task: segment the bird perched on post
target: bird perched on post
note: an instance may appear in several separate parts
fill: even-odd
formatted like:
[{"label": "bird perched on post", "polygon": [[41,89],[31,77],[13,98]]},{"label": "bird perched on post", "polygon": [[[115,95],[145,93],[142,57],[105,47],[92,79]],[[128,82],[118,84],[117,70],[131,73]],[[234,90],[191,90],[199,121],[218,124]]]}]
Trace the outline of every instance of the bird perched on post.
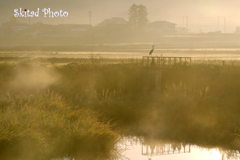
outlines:
[{"label": "bird perched on post", "polygon": [[154,44],[152,47],[152,50],[150,50],[149,55],[153,55],[152,54],[154,50]]}]

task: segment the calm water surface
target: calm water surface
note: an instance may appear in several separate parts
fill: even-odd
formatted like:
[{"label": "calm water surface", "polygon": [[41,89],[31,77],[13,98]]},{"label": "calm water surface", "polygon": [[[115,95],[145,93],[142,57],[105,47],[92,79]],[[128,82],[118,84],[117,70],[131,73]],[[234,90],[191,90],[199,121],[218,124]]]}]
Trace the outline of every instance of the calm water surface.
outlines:
[{"label": "calm water surface", "polygon": [[[92,57],[96,58],[111,59],[135,59],[133,58],[141,59],[143,55],[144,56],[148,56],[148,54],[149,50],[137,50],[137,51],[130,52],[132,51],[124,52],[120,51],[108,52],[0,52],[0,57],[22,57],[43,58],[87,58],[87,59]],[[194,52],[188,51],[186,52],[184,49],[180,50],[172,50],[166,51],[168,50],[155,49],[157,50],[154,50],[153,56],[174,57],[192,57],[194,61],[195,60],[232,60],[237,61],[235,60],[240,60],[240,52],[237,48],[237,50],[215,50],[211,49],[198,51],[199,50],[194,50]]]},{"label": "calm water surface", "polygon": [[240,160],[239,155],[235,154],[235,156],[233,157],[228,157],[228,154],[224,151],[218,148],[206,148],[200,147],[196,145],[192,145],[180,143],[154,142],[155,141],[149,142],[144,142],[144,140],[141,140],[135,137],[133,138],[126,138],[126,137],[122,139],[121,143],[119,143],[120,148],[122,148],[122,153],[121,151],[122,156],[119,160]]}]

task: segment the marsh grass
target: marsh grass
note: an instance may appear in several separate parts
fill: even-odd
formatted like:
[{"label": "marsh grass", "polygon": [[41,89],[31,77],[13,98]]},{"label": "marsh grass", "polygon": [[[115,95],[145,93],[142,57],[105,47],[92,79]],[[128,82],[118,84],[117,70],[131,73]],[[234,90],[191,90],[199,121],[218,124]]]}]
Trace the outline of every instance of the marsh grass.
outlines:
[{"label": "marsh grass", "polygon": [[[2,111],[1,121],[5,127],[11,126],[11,132],[4,132],[6,137],[10,137],[16,133],[20,133],[24,138],[18,137],[16,141],[12,138],[3,140],[1,146],[7,145],[12,147],[3,147],[11,150],[0,153],[10,153],[16,144],[24,144],[29,141],[38,147],[31,147],[39,150],[33,152],[39,153],[43,152],[50,156],[55,157],[60,153],[64,153],[60,156],[71,155],[78,157],[84,157],[90,155],[98,156],[102,157],[102,153],[111,150],[117,139],[117,135],[116,130],[120,130],[122,135],[131,136],[143,136],[160,139],[167,139],[205,146],[220,146],[224,148],[238,148],[237,143],[233,143],[235,130],[239,126],[240,102],[240,65],[231,63],[221,63],[202,62],[192,64],[192,66],[177,65],[167,70],[162,70],[161,92],[149,91],[144,91],[145,81],[144,74],[146,70],[140,63],[134,61],[115,64],[91,62],[87,63],[70,63],[66,65],[25,63],[17,64],[0,64],[0,76],[1,98],[9,92],[10,98],[2,98],[0,106]],[[30,75],[35,76],[39,73],[45,76],[43,78],[33,79],[38,83],[20,83],[20,80],[31,80]],[[27,127],[32,123],[39,127]],[[52,95],[48,90],[50,90],[57,94]],[[47,92],[47,94],[36,94],[40,92]],[[52,106],[50,107],[36,107],[37,106]],[[104,151],[101,150],[105,147],[98,147],[106,145]],[[96,147],[93,154],[92,147]],[[20,79],[19,75],[25,75]],[[44,144],[48,151],[44,150]],[[12,84],[17,85],[12,88]],[[12,126],[17,126],[15,130]],[[52,107],[56,109],[51,110]],[[110,125],[114,126],[112,129]]]},{"label": "marsh grass", "polygon": [[107,159],[116,156],[112,153],[116,152],[115,146],[118,140],[117,132],[111,131],[109,123],[103,123],[99,122],[95,113],[87,109],[71,109],[71,107],[65,103],[62,97],[51,92],[39,93],[25,98],[13,97],[7,97],[0,101],[1,107],[1,111],[0,126],[1,130],[0,135],[0,151],[1,159],[46,159],[68,157],[72,157],[76,159]]}]

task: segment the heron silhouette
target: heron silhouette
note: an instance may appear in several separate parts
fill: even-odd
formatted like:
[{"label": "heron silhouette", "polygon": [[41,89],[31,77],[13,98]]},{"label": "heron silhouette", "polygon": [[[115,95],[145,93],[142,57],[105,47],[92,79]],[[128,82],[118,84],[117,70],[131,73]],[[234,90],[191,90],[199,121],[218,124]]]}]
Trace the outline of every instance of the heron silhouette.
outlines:
[{"label": "heron silhouette", "polygon": [[152,47],[152,50],[150,50],[149,55],[153,55],[152,54],[154,50],[154,44]]}]

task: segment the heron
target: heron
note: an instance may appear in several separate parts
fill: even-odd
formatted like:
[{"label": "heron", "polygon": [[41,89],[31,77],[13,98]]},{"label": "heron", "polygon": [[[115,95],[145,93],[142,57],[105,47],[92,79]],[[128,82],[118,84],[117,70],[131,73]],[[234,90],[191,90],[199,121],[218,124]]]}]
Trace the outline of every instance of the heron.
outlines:
[{"label": "heron", "polygon": [[152,54],[154,50],[154,44],[152,47],[152,50],[150,50],[149,55],[153,55]]}]

